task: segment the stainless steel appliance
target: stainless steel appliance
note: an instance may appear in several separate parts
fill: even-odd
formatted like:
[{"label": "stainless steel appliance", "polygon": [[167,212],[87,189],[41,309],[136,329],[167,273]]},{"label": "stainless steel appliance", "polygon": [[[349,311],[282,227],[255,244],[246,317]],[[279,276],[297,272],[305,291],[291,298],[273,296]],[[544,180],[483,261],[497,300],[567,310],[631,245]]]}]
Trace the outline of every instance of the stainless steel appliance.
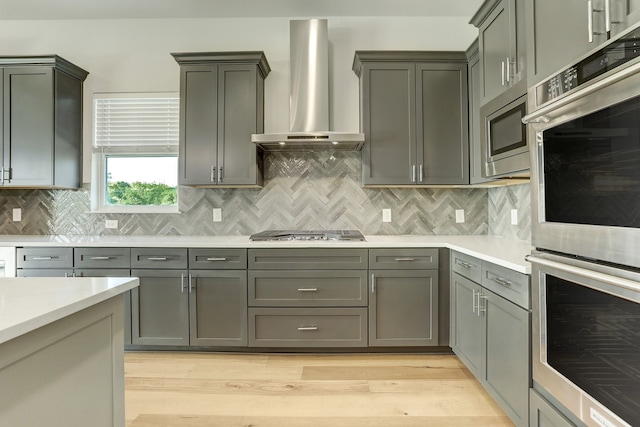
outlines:
[{"label": "stainless steel appliance", "polygon": [[523,120],[529,124],[529,141],[536,141],[531,150],[532,206],[532,243],[538,249],[528,258],[532,263],[533,353],[533,386],[554,402],[565,407],[576,420],[593,427],[626,427],[640,425],[640,74],[640,24],[528,91],[529,104],[533,112]]},{"label": "stainless steel appliance", "polygon": [[315,240],[329,240],[352,241],[364,241],[365,239],[361,232],[357,230],[268,230],[250,235],[250,240],[255,241],[271,241],[294,240],[300,240],[304,241]]},{"label": "stainless steel appliance", "polygon": [[522,121],[526,114],[526,95],[521,96],[514,100],[505,97],[508,93],[493,100],[481,107],[481,153],[484,166],[483,177],[506,178],[529,177],[529,146],[527,137],[526,128]]}]

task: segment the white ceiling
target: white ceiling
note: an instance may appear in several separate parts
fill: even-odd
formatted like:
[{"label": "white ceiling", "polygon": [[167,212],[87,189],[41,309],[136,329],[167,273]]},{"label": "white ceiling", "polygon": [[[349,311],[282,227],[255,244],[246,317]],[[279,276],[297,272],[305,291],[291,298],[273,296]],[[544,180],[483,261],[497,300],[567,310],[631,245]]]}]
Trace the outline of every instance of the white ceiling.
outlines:
[{"label": "white ceiling", "polygon": [[0,20],[43,19],[110,19],[201,18],[275,17],[387,16],[410,17],[433,16],[456,16],[471,17],[481,4],[483,0],[0,0]]}]

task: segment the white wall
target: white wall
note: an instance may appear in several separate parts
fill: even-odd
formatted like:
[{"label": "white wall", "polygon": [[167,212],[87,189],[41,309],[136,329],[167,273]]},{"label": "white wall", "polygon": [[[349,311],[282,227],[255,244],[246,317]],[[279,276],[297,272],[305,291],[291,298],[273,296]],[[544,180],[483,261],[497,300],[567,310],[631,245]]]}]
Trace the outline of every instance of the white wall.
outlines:
[{"label": "white wall", "polygon": [[[34,55],[57,54],[90,72],[85,84],[84,117],[84,182],[90,182],[90,158],[93,120],[92,111],[92,94],[98,92],[158,92],[179,90],[179,69],[170,52],[264,50],[272,70],[265,83],[265,132],[288,130],[289,18],[234,19],[114,20],[6,21],[0,20],[0,55]],[[331,92],[332,130],[358,131],[358,79],[351,70],[355,50],[465,50],[477,35],[476,29],[468,24],[468,18],[333,18],[329,18],[330,59],[332,66]]]}]

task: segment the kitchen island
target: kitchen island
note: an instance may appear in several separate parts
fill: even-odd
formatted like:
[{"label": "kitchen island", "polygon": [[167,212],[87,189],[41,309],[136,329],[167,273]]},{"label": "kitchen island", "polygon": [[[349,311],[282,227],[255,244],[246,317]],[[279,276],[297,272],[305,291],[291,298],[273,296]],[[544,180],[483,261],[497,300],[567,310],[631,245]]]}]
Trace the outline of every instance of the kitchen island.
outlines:
[{"label": "kitchen island", "polygon": [[124,375],[122,294],[138,286],[137,278],[2,278],[0,282],[0,426],[66,425],[71,426],[124,426]]}]

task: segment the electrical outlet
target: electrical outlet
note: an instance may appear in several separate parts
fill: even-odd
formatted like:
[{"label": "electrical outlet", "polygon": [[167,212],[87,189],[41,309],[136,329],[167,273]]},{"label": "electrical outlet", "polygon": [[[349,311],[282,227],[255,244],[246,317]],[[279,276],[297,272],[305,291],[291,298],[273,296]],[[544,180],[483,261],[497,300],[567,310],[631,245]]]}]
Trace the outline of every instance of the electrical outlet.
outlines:
[{"label": "electrical outlet", "polygon": [[382,222],[387,222],[387,223],[391,222],[391,209],[382,209]]},{"label": "electrical outlet", "polygon": [[518,213],[517,209],[511,209],[511,224],[513,225],[517,225],[518,223]]},{"label": "electrical outlet", "polygon": [[117,229],[118,227],[118,220],[105,220],[105,228],[110,229]]},{"label": "electrical outlet", "polygon": [[465,221],[465,213],[463,209],[456,209],[455,212],[456,223],[464,223]]},{"label": "electrical outlet", "polygon": [[20,208],[14,208],[12,211],[12,218],[14,222],[20,222],[22,219],[22,209]]},{"label": "electrical outlet", "polygon": [[213,208],[213,222],[221,222],[222,220],[222,212],[221,208]]}]

